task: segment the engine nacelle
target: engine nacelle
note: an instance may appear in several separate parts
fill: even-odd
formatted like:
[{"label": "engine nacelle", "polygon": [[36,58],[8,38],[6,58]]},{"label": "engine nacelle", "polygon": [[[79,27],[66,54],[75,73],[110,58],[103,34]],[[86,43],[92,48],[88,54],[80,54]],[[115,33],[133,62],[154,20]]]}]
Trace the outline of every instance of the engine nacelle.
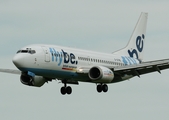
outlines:
[{"label": "engine nacelle", "polygon": [[114,75],[113,71],[106,67],[100,66],[95,66],[93,67],[89,70],[88,77],[89,75],[89,78],[93,81],[91,82],[100,83],[112,83],[110,82],[114,79]]},{"label": "engine nacelle", "polygon": [[45,82],[47,82],[47,80],[41,76],[35,76],[33,77],[26,74],[22,74],[20,77],[21,84],[22,82],[25,86],[26,85],[38,87],[42,87],[40,86],[44,85]]}]

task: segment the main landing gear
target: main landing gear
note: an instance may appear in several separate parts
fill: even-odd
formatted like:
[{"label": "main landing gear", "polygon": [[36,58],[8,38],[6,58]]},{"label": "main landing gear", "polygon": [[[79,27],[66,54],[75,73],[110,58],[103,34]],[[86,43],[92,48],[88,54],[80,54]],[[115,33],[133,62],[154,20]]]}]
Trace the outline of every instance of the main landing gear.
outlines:
[{"label": "main landing gear", "polygon": [[72,92],[72,88],[71,87],[66,85],[66,82],[64,82],[64,86],[62,87],[61,87],[60,91],[62,95],[65,95],[67,92],[67,94],[71,94]]},{"label": "main landing gear", "polygon": [[[65,86],[61,87],[60,91],[62,95],[68,94],[69,96],[72,92],[72,88],[69,86],[67,86],[66,81],[61,81],[65,84],[63,85]],[[103,92],[107,92],[108,90],[108,86],[105,84],[104,84],[100,83],[102,84],[97,84],[97,88],[96,86],[97,92],[101,93],[103,90]]]},{"label": "main landing gear", "polygon": [[103,91],[103,92],[107,92],[108,90],[108,86],[105,84],[98,84],[97,87],[97,92],[99,92],[99,93]]},{"label": "main landing gear", "polygon": [[72,88],[70,86],[66,87],[65,86],[61,87],[61,91],[60,89],[62,95],[65,95],[67,92],[67,94],[71,94],[72,92]]}]

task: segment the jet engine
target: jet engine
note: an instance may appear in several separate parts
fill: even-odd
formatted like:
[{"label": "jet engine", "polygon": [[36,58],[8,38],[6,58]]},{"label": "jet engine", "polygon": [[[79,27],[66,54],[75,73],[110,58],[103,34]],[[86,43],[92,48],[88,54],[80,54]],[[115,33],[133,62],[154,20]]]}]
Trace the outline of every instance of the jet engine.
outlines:
[{"label": "jet engine", "polygon": [[25,73],[22,73],[20,77],[21,84],[22,83],[25,85],[33,86],[38,87],[42,87],[40,86],[44,85],[44,83],[48,81],[48,80],[41,76],[31,76]]},{"label": "jet engine", "polygon": [[100,66],[96,66],[92,67],[89,71],[88,75],[89,77],[92,81],[92,82],[99,83],[109,83],[114,79],[114,75],[113,71],[106,67]]}]

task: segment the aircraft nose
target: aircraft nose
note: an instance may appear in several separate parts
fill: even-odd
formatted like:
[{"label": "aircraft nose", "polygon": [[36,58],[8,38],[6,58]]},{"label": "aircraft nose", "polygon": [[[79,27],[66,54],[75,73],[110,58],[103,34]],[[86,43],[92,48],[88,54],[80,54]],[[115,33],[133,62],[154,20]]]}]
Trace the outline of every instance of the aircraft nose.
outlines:
[{"label": "aircraft nose", "polygon": [[13,59],[12,60],[15,66],[18,67],[22,67],[24,63],[24,58],[20,55],[15,55]]}]

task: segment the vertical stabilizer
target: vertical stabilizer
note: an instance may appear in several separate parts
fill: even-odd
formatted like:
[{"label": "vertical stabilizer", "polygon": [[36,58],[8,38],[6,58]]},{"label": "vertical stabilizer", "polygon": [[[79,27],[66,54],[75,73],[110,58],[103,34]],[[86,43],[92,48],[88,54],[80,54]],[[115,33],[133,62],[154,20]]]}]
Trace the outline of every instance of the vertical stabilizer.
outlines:
[{"label": "vertical stabilizer", "polygon": [[136,58],[141,61],[143,60],[143,56],[145,41],[146,28],[147,24],[148,13],[144,13],[142,12],[138,21],[136,25],[132,35],[126,47],[120,50],[113,53],[113,54],[117,54],[131,57]]}]

